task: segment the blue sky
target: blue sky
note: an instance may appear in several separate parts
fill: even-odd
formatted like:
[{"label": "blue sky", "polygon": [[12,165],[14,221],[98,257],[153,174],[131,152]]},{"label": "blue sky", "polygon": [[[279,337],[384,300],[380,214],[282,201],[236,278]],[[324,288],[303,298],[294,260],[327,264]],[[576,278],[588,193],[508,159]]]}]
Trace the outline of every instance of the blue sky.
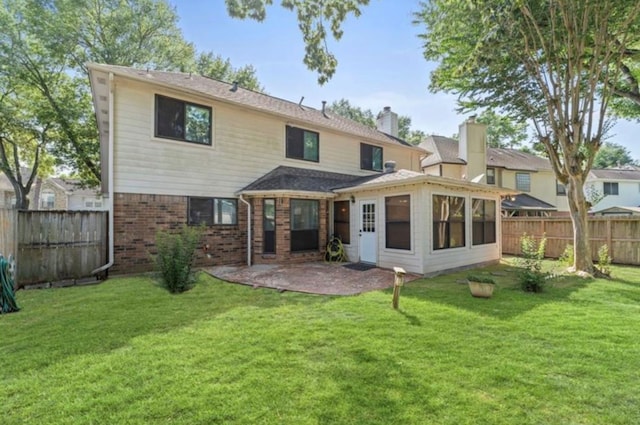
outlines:
[{"label": "blue sky", "polygon": [[[320,108],[323,100],[330,102],[346,97],[353,104],[377,113],[385,106],[389,106],[398,114],[411,116],[413,127],[427,132],[447,136],[454,134],[465,116],[456,113],[455,96],[428,92],[429,74],[436,65],[423,59],[421,43],[417,36],[423,29],[412,24],[412,13],[418,8],[418,1],[410,0],[383,1],[373,0],[359,18],[349,17],[344,26],[344,34],[339,43],[331,39],[329,47],[339,60],[338,68],[332,80],[323,86],[318,86],[316,74],[306,69],[302,61],[304,50],[295,15],[279,6],[279,0],[267,12],[267,19],[262,23],[232,19],[227,15],[224,0],[170,0],[180,16],[180,25],[187,40],[193,42],[199,51],[211,51],[231,60],[233,66],[254,65],[260,81],[270,95],[297,102],[304,96],[304,105]],[[640,146],[635,135],[640,131],[640,123],[621,120],[613,128],[610,140],[628,147],[635,159],[640,159]]]}]

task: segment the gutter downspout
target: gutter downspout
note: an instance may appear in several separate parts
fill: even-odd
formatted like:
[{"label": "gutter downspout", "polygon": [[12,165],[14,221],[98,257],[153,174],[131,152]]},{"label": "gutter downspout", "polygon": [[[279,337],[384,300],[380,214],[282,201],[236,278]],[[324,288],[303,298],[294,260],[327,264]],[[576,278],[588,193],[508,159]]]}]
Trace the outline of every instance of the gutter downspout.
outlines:
[{"label": "gutter downspout", "polygon": [[94,275],[107,270],[114,264],[114,242],[115,238],[114,231],[114,193],[113,178],[114,136],[114,89],[113,85],[114,75],[111,71],[109,74],[109,103],[108,107],[109,111],[109,117],[108,156],[108,185],[109,189],[108,210],[108,235],[109,252],[108,263],[92,271],[91,274]]},{"label": "gutter downspout", "polygon": [[240,201],[247,205],[247,220],[248,234],[247,239],[248,237],[247,244],[247,265],[250,266],[252,265],[251,260],[252,239],[251,224],[251,204],[243,198],[242,193],[239,196]]}]

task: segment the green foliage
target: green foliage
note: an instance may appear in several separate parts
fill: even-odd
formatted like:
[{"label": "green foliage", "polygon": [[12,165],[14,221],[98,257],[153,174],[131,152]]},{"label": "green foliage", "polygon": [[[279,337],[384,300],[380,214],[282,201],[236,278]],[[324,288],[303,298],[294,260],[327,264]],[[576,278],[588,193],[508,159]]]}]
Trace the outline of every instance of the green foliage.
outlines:
[{"label": "green foliage", "polygon": [[[351,104],[348,100],[343,98],[330,104],[329,109],[336,114],[360,123],[372,128],[376,128],[376,118],[371,109],[365,109]],[[426,137],[426,133],[420,130],[415,129],[411,129],[412,120],[409,116],[398,116],[398,137],[403,140],[413,145],[417,145]]]},{"label": "green foliage", "polygon": [[195,281],[195,276],[192,270],[193,263],[195,259],[195,251],[201,238],[202,232],[201,228],[184,225],[179,233],[171,233],[167,231],[159,231],[156,236],[156,240],[157,254],[154,258],[161,285],[167,289],[170,293],[180,293],[190,289]]},{"label": "green foliage", "polygon": [[498,114],[492,109],[487,109],[477,117],[477,121],[487,125],[487,143],[488,147],[517,149],[521,147],[528,137],[526,121],[521,120],[517,120],[505,115]]},{"label": "green foliage", "polygon": [[219,55],[215,55],[211,52],[206,53],[200,53],[196,61],[195,70],[198,74],[215,79],[231,83],[235,81],[242,87],[251,90],[259,92],[264,92],[264,87],[261,86],[256,75],[256,69],[251,65],[235,68],[232,65],[229,59],[225,59]]},{"label": "green foliage", "polygon": [[628,165],[635,165],[636,163],[632,157],[630,151],[625,147],[619,144],[611,142],[605,142],[598,151],[595,157],[593,164],[594,168],[610,168]]},{"label": "green foliage", "polygon": [[524,233],[520,239],[521,256],[518,260],[518,264],[520,268],[518,272],[518,280],[522,289],[526,292],[542,292],[544,286],[548,275],[542,271],[542,261],[544,258],[546,243],[546,236],[537,242],[534,237]]},{"label": "green foliage", "polygon": [[596,267],[598,272],[607,277],[611,275],[611,262],[612,260],[609,254],[609,247],[605,244],[598,249],[598,263]]},{"label": "green foliage", "polygon": [[30,160],[39,153],[41,161],[50,161],[42,153],[46,151],[60,165],[76,170],[88,186],[95,186],[100,180],[99,142],[89,86],[86,63],[93,62],[134,67],[202,73],[217,79],[236,79],[247,88],[260,88],[251,65],[234,70],[228,62],[211,54],[201,54],[197,61],[194,46],[183,38],[175,8],[167,0],[62,0],[50,1],[4,0],[0,9],[0,98],[11,88],[12,95],[26,103],[27,107],[22,109],[27,119],[22,122],[22,133],[34,134],[46,128],[48,132],[47,142],[38,147],[33,143],[21,141],[20,160],[38,169],[42,164]]},{"label": "green foliage", "polygon": [[467,276],[467,280],[470,281],[481,283],[491,284],[495,284],[496,283],[494,279],[488,276],[483,276],[475,274],[471,274]]},{"label": "green foliage", "polygon": [[[328,50],[327,39],[329,31],[336,41],[340,40],[343,34],[341,26],[349,14],[358,17],[361,13],[360,8],[369,4],[369,0],[281,0],[281,6],[296,13],[300,30],[302,34],[305,47],[305,54],[303,61],[307,68],[318,73],[318,83],[322,85],[330,80],[334,74],[338,63],[336,57]],[[244,19],[252,19],[260,22],[266,18],[266,5],[271,5],[272,0],[225,0],[228,12],[233,17]]]},{"label": "green foliage", "polygon": [[[594,157],[608,130],[607,108],[618,88],[614,89],[615,83],[626,79],[620,62],[631,57],[637,44],[640,24],[640,3],[634,0],[610,0],[592,1],[558,0],[554,1],[528,0],[509,2],[498,0],[469,1],[465,0],[433,0],[421,3],[421,9],[416,15],[416,21],[427,28],[423,35],[425,58],[439,63],[431,75],[431,90],[457,94],[460,109],[470,111],[486,108],[502,111],[513,117],[531,122],[539,143],[544,146],[557,179],[566,186],[574,228],[585,227],[588,208],[584,196],[584,177],[590,170]],[[582,231],[574,235],[576,252],[575,266],[578,270],[590,272],[592,268],[590,245]]]},{"label": "green foliage", "polygon": [[574,262],[574,248],[572,244],[567,244],[563,252],[559,258],[558,259],[559,262],[567,267],[569,267],[573,266]]}]

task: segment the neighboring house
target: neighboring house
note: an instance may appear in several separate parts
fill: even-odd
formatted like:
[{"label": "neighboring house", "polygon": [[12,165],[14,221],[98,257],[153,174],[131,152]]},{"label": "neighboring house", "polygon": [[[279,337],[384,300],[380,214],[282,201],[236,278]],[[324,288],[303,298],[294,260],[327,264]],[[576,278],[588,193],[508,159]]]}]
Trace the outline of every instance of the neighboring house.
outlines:
[{"label": "neighboring house", "polygon": [[[83,188],[79,180],[73,179],[54,177],[44,179],[36,178],[28,195],[30,201],[29,210],[103,210],[104,207],[102,199],[102,195],[98,189]],[[16,199],[13,187],[4,173],[0,173],[0,208],[14,208]],[[28,175],[29,170],[23,170],[23,175]]]},{"label": "neighboring house", "polygon": [[101,210],[105,209],[101,194],[98,188],[84,188],[79,180],[66,178],[52,177],[42,181],[39,194],[39,201],[37,209],[42,210]]},{"label": "neighboring house", "polygon": [[598,197],[602,197],[600,201],[593,205],[591,211],[595,213],[599,213],[612,207],[640,207],[640,170],[630,167],[621,169],[592,169],[588,176],[585,184],[590,192],[596,193]]},{"label": "neighboring house", "polygon": [[495,187],[511,189],[519,193],[505,198],[501,204],[503,215],[509,216],[524,215],[528,216],[553,214],[559,211],[568,211],[565,187],[557,182],[554,173],[547,159],[513,149],[489,148],[486,144],[486,126],[472,119],[459,128],[460,142],[450,138],[439,136],[430,136],[419,145],[433,154],[423,159],[421,163],[424,173],[432,175],[486,183]]},{"label": "neighboring house", "polygon": [[594,216],[640,216],[640,206],[638,207],[612,207],[601,209],[602,210],[593,211]]},{"label": "neighboring house", "polygon": [[150,256],[158,229],[177,229],[186,224],[204,226],[202,249],[198,250],[197,265],[322,261],[329,234],[340,235],[350,260],[371,263],[383,267],[402,266],[409,272],[427,274],[498,261],[501,256],[500,220],[496,219],[501,196],[512,191],[479,183],[422,174],[420,160],[429,153],[397,138],[397,115],[387,107],[379,114],[377,131],[323,109],[316,109],[192,74],[139,70],[125,67],[88,64],[101,145],[102,193],[110,213],[110,267],[116,272],[148,271],[152,266]]}]

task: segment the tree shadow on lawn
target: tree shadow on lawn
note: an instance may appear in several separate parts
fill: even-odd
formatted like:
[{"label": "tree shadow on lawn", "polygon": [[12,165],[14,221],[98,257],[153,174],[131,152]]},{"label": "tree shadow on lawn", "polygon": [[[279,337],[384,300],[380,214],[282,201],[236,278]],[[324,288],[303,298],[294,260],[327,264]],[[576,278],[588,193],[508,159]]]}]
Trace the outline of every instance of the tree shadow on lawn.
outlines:
[{"label": "tree shadow on lawn", "polygon": [[[410,298],[428,302],[434,302],[459,309],[463,309],[471,312],[501,319],[507,319],[515,317],[547,303],[554,303],[568,300],[573,293],[587,286],[590,281],[566,276],[556,276],[548,280],[542,293],[527,293],[520,288],[517,278],[518,267],[508,264],[501,264],[472,270],[473,274],[490,277],[495,280],[496,285],[492,298],[484,299],[471,296],[466,279],[469,270],[429,278],[425,278],[406,283],[402,290],[401,298]],[[393,290],[387,290],[390,294]]]},{"label": "tree shadow on lawn", "polygon": [[18,301],[23,310],[3,318],[0,322],[0,332],[7,355],[4,359],[13,366],[5,371],[12,374],[45,367],[69,356],[106,353],[127,345],[134,338],[145,335],[166,333],[190,326],[198,321],[210,320],[229,311],[240,308],[269,309],[299,304],[310,305],[329,301],[335,297],[292,293],[280,293],[276,291],[229,284],[200,272],[196,286],[183,294],[172,294],[160,287],[148,276],[129,276],[112,278],[98,285],[92,286],[20,291]]}]

